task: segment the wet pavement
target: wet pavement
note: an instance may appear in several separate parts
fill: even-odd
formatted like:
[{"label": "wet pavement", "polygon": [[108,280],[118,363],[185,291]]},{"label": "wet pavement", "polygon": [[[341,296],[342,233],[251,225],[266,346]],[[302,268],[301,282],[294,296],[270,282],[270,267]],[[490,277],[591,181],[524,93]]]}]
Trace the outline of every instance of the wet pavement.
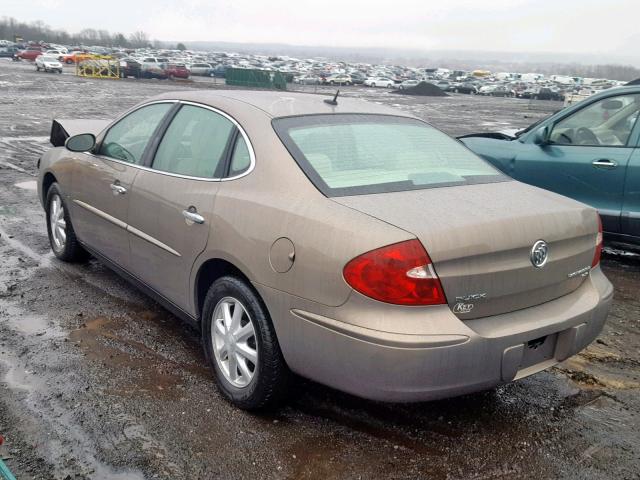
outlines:
[{"label": "wet pavement", "polygon": [[[0,433],[6,440],[0,454],[19,479],[139,479],[143,478],[438,479],[640,479],[640,254],[615,246],[604,252],[603,269],[616,288],[614,305],[603,334],[581,354],[548,371],[490,391],[444,401],[405,405],[368,402],[301,379],[294,384],[289,404],[277,412],[259,415],[243,412],[223,401],[205,364],[198,334],[97,262],[80,265],[64,265],[50,254],[43,214],[34,190],[35,161],[47,147],[51,117],[111,118],[144,98],[169,90],[211,87],[209,82],[116,81],[79,79],[69,75],[37,74],[31,65],[0,61]],[[344,88],[341,95],[355,95],[411,111],[451,134],[525,126],[558,108],[560,104],[459,95],[446,98],[409,98],[376,88]]]}]

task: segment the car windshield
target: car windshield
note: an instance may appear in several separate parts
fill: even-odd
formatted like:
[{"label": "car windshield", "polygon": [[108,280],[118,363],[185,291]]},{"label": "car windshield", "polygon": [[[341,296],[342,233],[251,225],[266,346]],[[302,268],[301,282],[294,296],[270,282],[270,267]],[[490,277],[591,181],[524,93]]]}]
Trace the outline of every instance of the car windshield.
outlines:
[{"label": "car windshield", "polygon": [[56,57],[48,56],[43,56],[42,59],[43,61],[48,62],[58,62],[58,59]]},{"label": "car windshield", "polygon": [[341,114],[337,115],[312,115],[274,119],[273,124],[276,132],[298,164],[318,189],[327,196],[339,196],[389,192],[449,186],[504,181],[509,179],[470,151],[460,143],[440,131],[417,119],[384,115],[373,115]]}]

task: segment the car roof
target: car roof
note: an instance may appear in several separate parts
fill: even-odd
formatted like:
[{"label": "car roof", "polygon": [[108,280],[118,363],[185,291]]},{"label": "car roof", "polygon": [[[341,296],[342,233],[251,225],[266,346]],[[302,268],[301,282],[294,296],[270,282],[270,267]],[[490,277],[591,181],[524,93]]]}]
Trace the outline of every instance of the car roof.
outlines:
[{"label": "car roof", "polygon": [[[339,113],[376,114],[402,116],[416,118],[409,114],[389,107],[358,99],[343,97],[338,97],[336,106],[328,104],[323,100],[330,98],[334,95],[325,95],[293,92],[242,90],[212,90],[208,91],[186,91],[166,93],[153,98],[152,100],[168,99],[189,101],[220,108],[220,102],[232,107],[246,110],[246,106],[250,105],[258,109],[268,116],[273,118],[289,116]],[[227,108],[227,113],[234,115],[234,113]]]}]

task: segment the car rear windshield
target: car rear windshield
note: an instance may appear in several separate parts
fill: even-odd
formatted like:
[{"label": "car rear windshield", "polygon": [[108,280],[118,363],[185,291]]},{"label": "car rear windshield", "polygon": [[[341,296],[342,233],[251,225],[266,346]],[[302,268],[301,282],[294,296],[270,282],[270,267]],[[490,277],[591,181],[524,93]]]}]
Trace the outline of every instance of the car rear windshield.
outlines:
[{"label": "car rear windshield", "polygon": [[274,129],[298,164],[316,187],[327,197],[391,192],[439,187],[506,181],[507,177],[470,151],[460,143],[440,131],[417,119],[385,115],[351,114],[336,114],[332,115],[314,115],[278,118],[273,120]]}]

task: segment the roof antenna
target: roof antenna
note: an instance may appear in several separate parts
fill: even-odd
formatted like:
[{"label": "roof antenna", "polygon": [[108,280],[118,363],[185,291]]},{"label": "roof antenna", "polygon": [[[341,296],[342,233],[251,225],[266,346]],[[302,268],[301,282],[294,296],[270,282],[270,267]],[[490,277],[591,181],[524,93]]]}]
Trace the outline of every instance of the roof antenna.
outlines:
[{"label": "roof antenna", "polygon": [[337,99],[340,92],[340,90],[337,90],[333,99],[325,99],[324,102],[331,105],[338,105]]}]

